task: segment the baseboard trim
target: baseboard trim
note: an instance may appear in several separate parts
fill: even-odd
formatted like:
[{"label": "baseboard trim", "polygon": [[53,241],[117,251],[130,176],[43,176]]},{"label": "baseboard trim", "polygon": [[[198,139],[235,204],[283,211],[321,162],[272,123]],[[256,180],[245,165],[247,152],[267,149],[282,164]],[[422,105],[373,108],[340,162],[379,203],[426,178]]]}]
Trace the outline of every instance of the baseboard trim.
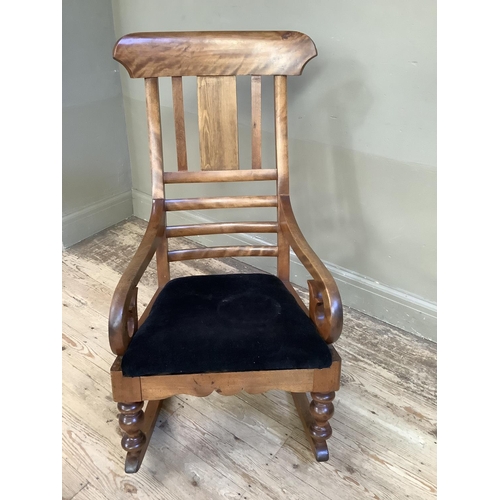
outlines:
[{"label": "baseboard trim", "polygon": [[129,217],[133,214],[132,194],[131,190],[123,193],[93,204],[79,211],[63,216],[62,221],[62,231],[63,247],[66,248],[88,237]]},{"label": "baseboard trim", "polygon": [[[334,277],[339,287],[343,303],[347,306],[367,314],[380,320],[416,335],[437,342],[437,304],[380,283],[349,270],[328,262],[324,262],[327,267]],[[210,235],[191,238],[204,246],[211,246],[215,244],[240,245],[257,245],[268,244],[268,242],[252,234],[243,234],[229,235],[217,235],[217,244]],[[148,221],[151,211],[151,197],[137,190],[132,190],[133,197],[134,215]],[[190,224],[216,222],[216,220],[188,212],[173,212],[168,214],[170,224]],[[291,258],[291,281],[300,286],[306,287],[306,281],[311,278],[308,273],[293,252]],[[243,261],[267,272],[276,273],[275,259],[255,258],[238,258]]]}]

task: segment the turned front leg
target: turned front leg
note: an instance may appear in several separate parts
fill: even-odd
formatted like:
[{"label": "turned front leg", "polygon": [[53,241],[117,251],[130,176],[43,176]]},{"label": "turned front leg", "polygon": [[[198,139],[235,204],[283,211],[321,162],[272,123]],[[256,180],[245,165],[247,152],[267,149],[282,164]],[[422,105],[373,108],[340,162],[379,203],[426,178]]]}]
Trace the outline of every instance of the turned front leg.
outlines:
[{"label": "turned front leg", "polygon": [[[335,392],[325,393],[315,393],[311,393],[312,400],[310,404],[310,411],[314,421],[310,426],[310,434],[317,447],[326,447],[326,440],[332,436],[332,429],[328,421],[334,415],[334,410],[333,401],[335,397]],[[328,453],[327,456],[321,460],[328,460]]]},{"label": "turned front leg", "polygon": [[119,420],[120,427],[124,433],[121,444],[124,450],[127,451],[130,456],[139,456],[140,452],[146,441],[146,437],[141,429],[144,419],[144,413],[142,410],[144,402],[129,403],[118,403],[118,410],[120,411]]}]

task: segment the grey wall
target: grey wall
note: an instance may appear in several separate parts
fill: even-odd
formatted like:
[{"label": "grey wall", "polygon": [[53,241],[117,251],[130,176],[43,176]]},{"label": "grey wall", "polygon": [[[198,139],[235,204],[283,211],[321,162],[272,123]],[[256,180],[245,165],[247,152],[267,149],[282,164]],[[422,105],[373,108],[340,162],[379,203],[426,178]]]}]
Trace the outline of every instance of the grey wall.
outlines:
[{"label": "grey wall", "polygon": [[[283,0],[246,2],[225,0],[202,2],[182,0],[137,2],[130,0],[113,0],[113,8],[116,38],[133,31],[278,29],[303,31],[315,41],[319,55],[307,65],[302,76],[289,78],[289,120],[292,203],[305,236],[336,277],[345,303],[416,334],[436,339],[436,6],[434,0],[358,0],[354,1],[324,0],[309,2]],[[150,209],[150,185],[143,81],[130,79],[122,68],[122,80],[131,162],[135,214],[147,219]],[[249,83],[239,78],[239,98],[240,162],[247,167],[250,161],[250,110]],[[195,137],[188,144],[188,161],[198,169],[198,154],[195,81],[187,81],[184,89],[188,137]],[[176,169],[169,80],[164,81],[161,88],[166,169]],[[272,87],[270,80],[264,82],[264,166],[272,166],[274,160]],[[294,258],[292,272],[295,283],[304,284],[307,274]],[[244,192],[244,186],[224,187],[223,195]],[[199,214],[200,218],[217,219],[223,216],[213,211]],[[175,196],[200,194],[190,188],[175,191]],[[221,239],[203,238],[202,243],[220,243]],[[266,270],[272,258],[258,263]],[[189,220],[177,215],[170,221]]]},{"label": "grey wall", "polygon": [[110,0],[64,0],[62,6],[62,60],[63,64],[62,157],[63,245],[68,246],[104,228],[132,215],[130,163],[126,135],[122,93],[117,63],[112,58],[112,51],[115,40]]}]

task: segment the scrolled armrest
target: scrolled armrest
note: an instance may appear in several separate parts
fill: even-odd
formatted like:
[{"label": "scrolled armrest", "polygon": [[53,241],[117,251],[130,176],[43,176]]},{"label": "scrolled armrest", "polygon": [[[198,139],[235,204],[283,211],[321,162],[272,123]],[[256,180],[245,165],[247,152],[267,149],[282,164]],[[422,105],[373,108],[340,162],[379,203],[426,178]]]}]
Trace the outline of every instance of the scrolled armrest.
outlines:
[{"label": "scrolled armrest", "polygon": [[294,252],[311,275],[314,280],[308,281],[310,296],[309,306],[310,316],[322,337],[329,343],[335,342],[340,336],[342,330],[343,320],[342,304],[337,284],[329,271],[304,238],[293,213],[289,195],[280,195],[280,202],[281,216],[280,228]]},{"label": "scrolled armrest", "polygon": [[165,216],[163,200],[153,200],[152,211],[145,234],[137,250],[118,283],[113,295],[110,308],[108,330],[111,350],[118,355],[123,355],[137,326],[137,285],[144,272],[156,251],[165,230]]}]

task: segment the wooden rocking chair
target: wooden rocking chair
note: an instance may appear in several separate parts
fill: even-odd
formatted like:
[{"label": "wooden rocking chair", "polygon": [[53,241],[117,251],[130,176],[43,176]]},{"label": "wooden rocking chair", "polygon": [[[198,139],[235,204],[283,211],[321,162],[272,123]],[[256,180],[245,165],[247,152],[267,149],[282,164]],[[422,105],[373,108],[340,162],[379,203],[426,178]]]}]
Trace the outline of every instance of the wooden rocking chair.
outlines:
[{"label": "wooden rocking chair", "polygon": [[[155,426],[162,400],[178,394],[206,396],[216,391],[224,395],[233,395],[241,391],[256,393],[277,389],[291,392],[317,461],[329,459],[326,440],[333,434],[328,420],[333,416],[333,399],[339,387],[341,359],[331,344],[340,337],[342,326],[342,306],[336,282],[303,237],[295,219],[290,202],[287,127],[287,75],[300,75],[306,63],[318,53],[310,37],[298,32],[263,32],[198,32],[136,33],[122,37],[115,46],[113,57],[124,66],[132,78],[144,78],[152,176],[152,210],[146,232],[138,249],[117,285],[111,304],[109,323],[110,347],[117,357],[111,368],[113,398],[118,404],[120,426],[124,433],[122,445],[127,452],[125,471],[131,474],[139,469]],[[277,277],[266,273],[193,276],[170,280],[169,262],[238,256],[268,256],[277,258]],[[276,181],[276,195],[172,199],[165,199],[165,184],[235,182],[240,181]],[[270,222],[243,222],[166,226],[166,213],[171,211],[245,207],[276,207],[277,220]],[[169,238],[224,233],[277,233],[277,244],[273,246],[232,246],[168,250]],[[188,171],[184,121],[182,76],[197,76],[201,170]],[[239,169],[236,94],[236,75],[251,76],[252,144],[252,169]],[[276,168],[263,169],[261,163],[261,78],[264,74],[274,76]],[[158,77],[171,77],[178,170],[164,172]],[[155,253],[159,288],[139,320],[137,309],[137,284]],[[290,247],[313,278],[308,282],[310,297],[308,310],[289,281]],[[311,392],[311,404],[305,392]]]}]

